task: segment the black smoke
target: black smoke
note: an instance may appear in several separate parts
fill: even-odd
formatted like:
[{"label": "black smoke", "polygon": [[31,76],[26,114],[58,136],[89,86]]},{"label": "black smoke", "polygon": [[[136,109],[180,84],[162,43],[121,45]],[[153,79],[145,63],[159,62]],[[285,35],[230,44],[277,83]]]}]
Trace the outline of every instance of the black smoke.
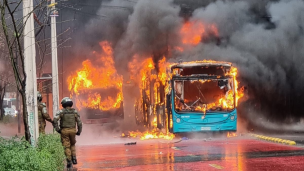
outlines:
[{"label": "black smoke", "polygon": [[[128,25],[125,33],[120,41],[118,45],[115,49],[116,55],[115,57],[117,61],[123,61],[127,62],[131,60],[134,55],[138,55],[142,59],[144,58],[153,57],[154,62],[156,63],[165,56],[168,56],[168,47],[169,45],[173,46],[178,44],[178,35],[179,27],[181,23],[181,19],[178,15],[180,8],[176,5],[175,5],[170,1],[156,0],[152,1],[148,0],[141,0],[135,4],[133,13],[129,16]],[[118,65],[118,68],[123,70],[127,69],[125,65]]]}]

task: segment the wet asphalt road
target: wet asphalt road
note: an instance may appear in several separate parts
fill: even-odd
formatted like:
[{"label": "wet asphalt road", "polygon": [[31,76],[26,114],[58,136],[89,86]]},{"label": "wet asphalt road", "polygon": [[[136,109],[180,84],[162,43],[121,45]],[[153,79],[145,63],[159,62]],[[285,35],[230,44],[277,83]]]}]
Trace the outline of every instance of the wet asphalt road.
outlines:
[{"label": "wet asphalt road", "polygon": [[[92,146],[77,146],[78,160],[78,165],[74,166],[73,170],[82,171],[108,170],[139,171],[151,170],[156,171],[178,170],[193,171],[209,170],[248,171],[273,170],[304,170],[304,149],[300,146],[290,146],[274,143],[258,140],[248,136],[241,136],[243,137],[221,138],[207,140],[201,139],[192,139],[179,142],[175,141],[157,140],[148,140],[142,141],[138,140],[136,145],[124,145],[123,143],[98,145]],[[130,142],[135,141],[130,138]]]}]

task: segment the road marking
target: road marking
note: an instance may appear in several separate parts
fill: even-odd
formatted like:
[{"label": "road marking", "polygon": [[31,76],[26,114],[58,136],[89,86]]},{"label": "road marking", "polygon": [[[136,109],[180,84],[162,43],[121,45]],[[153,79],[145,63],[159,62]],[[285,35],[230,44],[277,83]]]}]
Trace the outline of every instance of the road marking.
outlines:
[{"label": "road marking", "polygon": [[273,137],[269,137],[261,135],[253,134],[249,134],[252,136],[256,138],[268,141],[272,141],[272,142],[285,144],[290,145],[296,145],[296,142],[294,141],[282,139]]},{"label": "road marking", "polygon": [[217,169],[222,169],[225,168],[221,166],[216,164],[210,164],[208,165]]},{"label": "road marking", "polygon": [[196,155],[190,154],[187,155],[191,157],[196,157]]},{"label": "road marking", "polygon": [[175,150],[181,150],[177,147],[170,147]]}]

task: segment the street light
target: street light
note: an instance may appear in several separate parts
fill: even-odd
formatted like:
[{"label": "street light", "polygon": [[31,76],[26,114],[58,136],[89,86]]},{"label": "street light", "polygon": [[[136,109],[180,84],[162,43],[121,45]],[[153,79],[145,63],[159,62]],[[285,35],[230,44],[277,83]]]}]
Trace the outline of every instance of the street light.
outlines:
[{"label": "street light", "polygon": [[52,84],[52,74],[50,73],[45,73],[41,75],[43,76],[38,78],[37,77],[37,82],[42,82],[41,94],[42,93],[46,93],[47,97],[46,96],[47,103],[46,101],[47,105],[47,109],[49,109],[49,94],[52,93],[52,89],[50,87]]}]

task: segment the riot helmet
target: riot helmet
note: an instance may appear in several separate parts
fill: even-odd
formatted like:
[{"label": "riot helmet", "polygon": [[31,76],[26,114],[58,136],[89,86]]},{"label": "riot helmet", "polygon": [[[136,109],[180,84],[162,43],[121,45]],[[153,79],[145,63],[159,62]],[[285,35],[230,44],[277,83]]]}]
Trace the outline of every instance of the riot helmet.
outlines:
[{"label": "riot helmet", "polygon": [[42,96],[40,92],[38,90],[37,93],[37,101],[40,102],[42,101]]},{"label": "riot helmet", "polygon": [[70,107],[74,106],[73,105],[73,101],[68,97],[64,97],[61,102],[63,108]]}]

